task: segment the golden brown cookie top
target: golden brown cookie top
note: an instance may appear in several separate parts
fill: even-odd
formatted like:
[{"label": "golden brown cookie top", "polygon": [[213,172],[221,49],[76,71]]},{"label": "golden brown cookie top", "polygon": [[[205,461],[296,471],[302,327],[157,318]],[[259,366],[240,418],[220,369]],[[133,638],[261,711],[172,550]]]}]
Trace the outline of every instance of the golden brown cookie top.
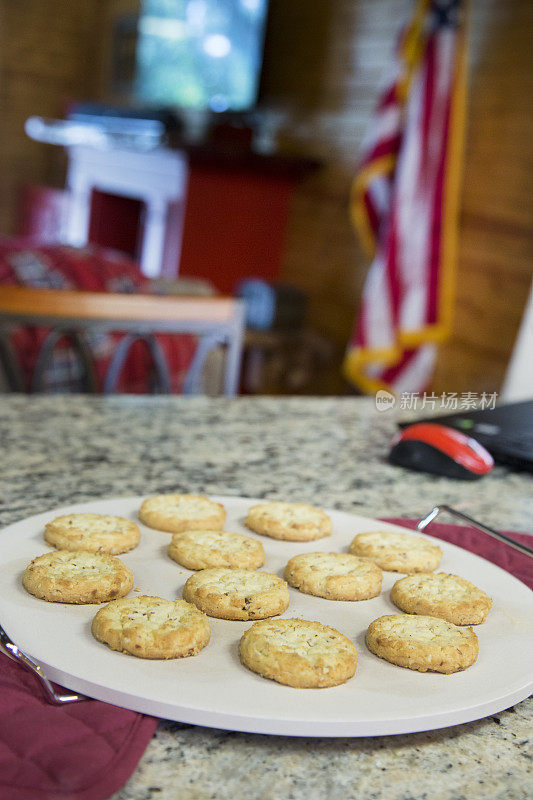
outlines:
[{"label": "golden brown cookie top", "polygon": [[345,576],[359,576],[369,574],[381,574],[381,570],[370,560],[347,553],[325,552],[315,552],[296,555],[289,560],[288,565],[293,569],[305,569],[306,572],[316,572],[324,575]]},{"label": "golden brown cookie top", "polygon": [[392,550],[416,550],[433,552],[440,549],[436,544],[427,539],[416,535],[385,531],[375,531],[371,532],[357,534],[353,541],[354,549],[358,549],[362,550],[368,548],[375,550],[381,549]]},{"label": "golden brown cookie top", "polygon": [[439,617],[458,625],[480,624],[484,622],[492,605],[492,601],[487,594],[466,579],[456,575],[445,573],[419,573],[398,580],[391,589],[391,599],[401,610],[411,613]]},{"label": "golden brown cookie top", "polygon": [[150,497],[144,500],[139,511],[139,517],[142,522],[150,527],[175,533],[191,529],[222,529],[225,521],[226,513],[223,505],[211,500],[203,495],[189,494],[167,494]]},{"label": "golden brown cookie top", "polygon": [[105,576],[109,576],[122,569],[128,569],[116,558],[107,554],[100,554],[83,551],[77,552],[59,550],[44,554],[32,560],[27,570],[35,574],[40,574],[52,579],[73,581],[81,579],[99,581]]},{"label": "golden brown cookie top", "polygon": [[332,530],[331,519],[323,510],[304,503],[295,503],[276,501],[271,501],[251,506],[245,521],[247,526],[256,532],[276,538],[292,541],[308,541],[330,535]]},{"label": "golden brown cookie top", "polygon": [[247,594],[261,593],[286,587],[286,582],[276,575],[264,572],[239,569],[209,568],[200,571],[189,578],[187,583],[190,587],[194,586],[195,590],[202,590],[209,593],[223,595],[227,593],[241,596]]},{"label": "golden brown cookie top", "polygon": [[147,632],[151,631],[163,634],[167,630],[172,630],[179,626],[188,624],[206,618],[195,606],[181,599],[169,600],[155,596],[140,595],[132,598],[122,598],[111,602],[99,612],[101,618],[105,617],[110,626],[123,629],[139,626]]},{"label": "golden brown cookie top", "polygon": [[140,539],[140,532],[138,526],[132,521],[122,517],[93,513],[74,513],[57,517],[45,526],[45,540],[50,544],[60,549],[117,554],[128,551],[137,545]]},{"label": "golden brown cookie top", "polygon": [[126,595],[133,586],[133,573],[117,558],[107,554],[78,551],[56,550],[33,559],[26,569],[22,577],[22,582],[27,591],[37,597],[50,602],[80,603],[97,603],[104,602]]},{"label": "golden brown cookie top", "polygon": [[345,636],[335,629],[318,622],[299,619],[276,619],[256,622],[248,632],[249,637],[256,637],[276,650],[301,656],[312,662],[322,661],[323,659],[343,651],[352,654],[356,651],[355,645]]},{"label": "golden brown cookie top", "polygon": [[380,640],[393,639],[401,639],[412,647],[436,644],[443,646],[459,647],[463,643],[472,638],[473,632],[471,628],[463,628],[439,618],[429,616],[404,614],[398,615],[393,614],[380,617],[372,623],[373,630],[379,633]]},{"label": "golden brown cookie top", "polygon": [[140,595],[132,598],[125,598],[111,602],[99,611],[94,617],[91,628],[93,634],[97,640],[106,644],[112,649],[142,658],[153,659],[172,659],[196,655],[210,640],[210,628],[206,616],[193,605],[181,599],[169,600],[155,596]]}]

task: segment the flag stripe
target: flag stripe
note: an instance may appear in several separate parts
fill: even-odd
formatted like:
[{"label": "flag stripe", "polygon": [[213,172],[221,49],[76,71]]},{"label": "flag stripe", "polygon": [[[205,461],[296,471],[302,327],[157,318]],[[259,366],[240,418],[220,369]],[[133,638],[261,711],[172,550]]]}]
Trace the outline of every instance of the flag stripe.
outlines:
[{"label": "flag stripe", "polygon": [[444,238],[452,236],[458,201],[448,198],[449,193],[458,189],[457,176],[452,182],[449,173],[458,169],[450,161],[460,150],[453,142],[454,114],[464,100],[456,90],[464,69],[460,47],[465,40],[458,34],[457,15],[461,0],[418,0],[412,22],[400,34],[391,83],[387,84],[365,143],[365,150],[352,195],[352,218],[363,233],[374,257],[363,292],[360,317],[347,352],[344,372],[355,385],[399,387],[411,382],[414,390],[427,384],[435,359],[435,349],[431,342],[441,341],[449,329],[453,243],[448,246]]}]

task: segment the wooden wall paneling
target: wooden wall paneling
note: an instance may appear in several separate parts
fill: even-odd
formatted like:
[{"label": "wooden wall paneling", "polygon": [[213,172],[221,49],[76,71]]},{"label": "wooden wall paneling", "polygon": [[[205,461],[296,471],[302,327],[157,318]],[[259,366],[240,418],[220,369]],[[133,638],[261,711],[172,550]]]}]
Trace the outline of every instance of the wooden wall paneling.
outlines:
[{"label": "wooden wall paneling", "polygon": [[2,121],[0,148],[3,156],[2,167],[3,192],[0,198],[0,233],[9,233],[13,230],[20,187],[27,182],[41,182],[59,186],[63,184],[63,156],[60,149],[31,141],[24,133],[24,121],[32,114],[53,117],[63,116],[68,102],[80,99],[91,99],[94,95],[99,42],[97,34],[101,10],[106,0],[84,0],[80,3],[69,0],[0,0],[0,20],[2,24],[2,54],[0,62]]},{"label": "wooden wall paneling", "polygon": [[[357,0],[340,0],[328,4],[316,1],[294,3],[301,17],[320,39],[315,60],[320,69],[307,69],[307,62],[312,54],[302,61],[294,48],[284,51],[281,38],[278,47],[277,85],[269,87],[284,118],[278,143],[290,152],[314,155],[323,161],[323,169],[303,182],[293,198],[282,268],[282,278],[309,293],[309,322],[335,344],[336,356],[331,366],[329,392],[342,392],[346,389],[340,370],[343,353],[352,330],[368,261],[359,246],[349,218],[349,198],[351,185],[359,160],[362,140],[372,116],[385,70],[390,62],[399,26],[411,7],[409,0]],[[282,11],[289,5],[277,0],[273,4],[273,14],[287,31],[288,26]],[[289,84],[284,83],[287,75],[291,75]]]},{"label": "wooden wall paneling", "polygon": [[533,275],[533,92],[533,61],[531,57],[531,43],[533,39],[533,5],[527,0],[507,0],[506,4],[494,0],[473,0],[470,33],[470,86],[458,257],[456,311],[452,339],[441,348],[432,387],[437,391],[498,391],[501,386],[519,327]]}]

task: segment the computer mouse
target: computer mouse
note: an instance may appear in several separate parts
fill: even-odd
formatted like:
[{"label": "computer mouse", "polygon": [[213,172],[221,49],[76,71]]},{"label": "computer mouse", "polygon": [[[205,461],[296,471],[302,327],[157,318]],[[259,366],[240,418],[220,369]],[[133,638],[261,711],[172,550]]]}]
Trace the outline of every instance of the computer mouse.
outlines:
[{"label": "computer mouse", "polygon": [[417,423],[406,427],[392,438],[389,462],[409,469],[428,472],[448,477],[471,480],[479,478],[491,472],[495,463],[489,452],[474,439],[452,428],[434,423]]}]

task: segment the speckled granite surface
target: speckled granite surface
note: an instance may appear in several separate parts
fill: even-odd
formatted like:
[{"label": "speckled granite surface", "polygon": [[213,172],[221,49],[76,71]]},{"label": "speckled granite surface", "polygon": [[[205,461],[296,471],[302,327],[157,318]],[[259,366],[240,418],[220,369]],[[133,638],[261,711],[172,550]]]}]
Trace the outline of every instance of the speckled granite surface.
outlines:
[{"label": "speckled granite surface", "polygon": [[[495,527],[532,532],[533,524],[533,477],[499,468],[482,482],[464,483],[402,471],[388,465],[383,458],[395,427],[391,412],[376,412],[372,401],[357,399],[251,398],[210,400],[202,398],[33,398],[0,396],[0,439],[2,446],[0,497],[0,526],[63,504],[103,497],[173,491],[187,491],[301,500],[370,516],[419,517],[439,501],[456,506]],[[485,798],[520,800],[533,797],[530,742],[533,705],[531,699],[491,718],[439,731],[392,737],[329,740],[295,739],[224,732],[162,722],[133,776],[113,800],[177,800],[299,798],[343,800],[455,800]]]}]

